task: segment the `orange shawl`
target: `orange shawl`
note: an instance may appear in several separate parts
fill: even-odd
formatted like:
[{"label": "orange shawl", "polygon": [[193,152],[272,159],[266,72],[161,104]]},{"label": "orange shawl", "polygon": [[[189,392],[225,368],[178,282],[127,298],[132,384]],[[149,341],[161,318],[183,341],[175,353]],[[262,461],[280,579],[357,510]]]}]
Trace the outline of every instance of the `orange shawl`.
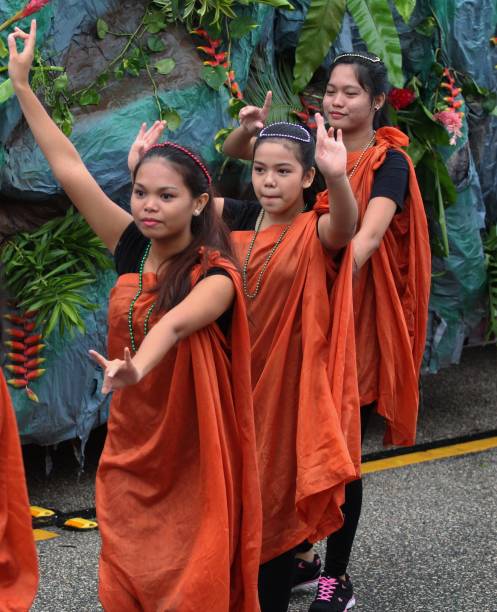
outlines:
[{"label": "orange shawl", "polygon": [[[378,249],[360,270],[354,289],[354,301],[359,383],[361,406],[377,401],[377,411],[388,421],[384,444],[412,445],[415,441],[419,394],[419,374],[425,345],[431,275],[431,259],[426,216],[413,165],[409,157],[401,148],[408,145],[408,137],[395,128],[385,127],[376,132],[376,145],[366,152],[350,182],[359,206],[359,226],[370,200],[375,170],[381,166],[389,149],[399,150],[406,157],[410,171],[408,193],[403,211],[395,215]],[[348,173],[352,169],[360,153],[353,153],[348,155]],[[317,197],[323,205],[328,195],[324,192]]]},{"label": "orange shawl", "polygon": [[[240,279],[233,265],[212,254],[209,264],[226,268],[235,285],[236,291],[229,342],[214,323],[181,340],[139,384],[114,393],[111,406],[107,438],[97,474],[97,510],[102,539],[100,567],[100,597],[106,612],[140,611],[149,612],[191,612],[201,610],[212,612],[258,612],[257,579],[260,555],[261,509],[255,450],[255,438],[250,380],[250,352],[248,327]],[[109,314],[109,358],[121,357],[125,346],[129,345],[127,312],[138,285],[138,274],[125,274],[120,277],[111,293]],[[139,343],[143,337],[143,324],[148,309],[155,299],[155,274],[144,274],[144,291],[134,308],[134,331]],[[199,265],[191,275],[193,284],[199,280],[201,273]]]},{"label": "orange shawl", "polygon": [[[310,212],[298,216],[272,258],[265,273],[259,294],[252,300],[248,300],[248,312],[252,346],[252,377],[258,458],[263,506],[263,563],[289,550],[307,538],[314,542],[341,527],[344,484],[356,477],[357,471],[351,460],[340,424],[342,404],[347,404],[342,395],[355,387],[347,382],[343,384],[344,374],[351,375],[345,366],[352,364],[352,377],[355,373],[355,354],[349,331],[353,330],[352,307],[352,272],[350,259],[341,268],[335,286],[347,295],[346,300],[333,299],[334,311],[331,306],[331,280],[327,273],[327,256],[317,236],[317,214]],[[254,291],[258,275],[269,251],[281,233],[283,225],[274,225],[259,232],[249,262],[249,291]],[[233,231],[231,235],[240,262],[244,260],[254,231]],[[335,356],[333,366],[328,369],[331,331],[335,334]],[[355,422],[357,437],[358,411],[356,401]],[[354,415],[349,415],[353,429]]]},{"label": "orange shawl", "polygon": [[38,582],[38,570],[37,557],[32,528],[23,462],[20,446],[17,425],[12,405],[2,372],[0,370],[0,610],[7,612],[25,612],[30,609],[36,593]]}]

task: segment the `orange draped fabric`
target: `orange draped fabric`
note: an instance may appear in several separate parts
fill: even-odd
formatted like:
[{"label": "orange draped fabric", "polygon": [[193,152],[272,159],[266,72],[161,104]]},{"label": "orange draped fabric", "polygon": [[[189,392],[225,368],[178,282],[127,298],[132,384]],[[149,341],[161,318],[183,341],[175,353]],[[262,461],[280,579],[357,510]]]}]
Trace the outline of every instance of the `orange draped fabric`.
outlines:
[{"label": "orange draped fabric", "polygon": [[[114,393],[111,405],[107,439],[97,474],[97,511],[102,539],[100,567],[100,597],[106,612],[191,612],[201,610],[212,612],[258,612],[257,579],[260,558],[261,508],[255,449],[255,438],[250,380],[250,354],[248,326],[240,279],[232,264],[212,254],[210,264],[227,269],[236,287],[236,295],[229,338],[225,338],[215,322],[179,342],[139,384]],[[122,357],[124,347],[129,345],[128,309],[138,286],[138,274],[125,274],[120,277],[111,293],[109,313],[109,358]],[[138,342],[142,341],[145,316],[155,297],[156,275],[149,273],[143,276],[144,291],[134,308],[134,332]],[[199,265],[192,275],[193,285],[201,276]]]},{"label": "orange draped fabric", "polygon": [[[359,271],[354,288],[354,301],[359,383],[361,406],[377,401],[377,410],[387,421],[384,444],[411,445],[415,442],[419,395],[419,376],[425,344],[431,274],[431,259],[426,216],[413,165],[410,159],[401,148],[408,145],[408,137],[395,128],[385,127],[376,131],[376,145],[366,152],[350,182],[359,206],[359,228],[370,199],[375,170],[381,166],[389,149],[394,149],[403,153],[407,160],[410,172],[408,192],[403,211],[395,215],[378,249]],[[353,153],[348,155],[348,173],[352,170],[360,153]],[[328,195],[324,192],[317,197],[322,206]]]},{"label": "orange draped fabric", "polygon": [[[328,273],[330,255],[325,252],[317,236],[317,213],[309,212],[297,217],[269,263],[258,295],[247,303],[252,346],[252,377],[257,445],[263,507],[263,536],[262,563],[267,562],[305,540],[317,541],[342,525],[341,507],[344,497],[344,483],[354,479],[358,473],[349,454],[340,423],[342,405],[353,406],[353,399],[344,396],[354,390],[355,356],[350,330],[353,336],[351,262],[341,266],[332,292],[332,279]],[[259,232],[251,255],[248,269],[249,291],[254,292],[259,272],[284,226],[274,225]],[[231,235],[239,260],[244,261],[254,231],[233,231]],[[349,414],[351,431],[355,427],[358,440],[358,400],[355,413]],[[333,333],[335,354],[330,368],[330,337]],[[345,344],[352,352],[345,351]]]},{"label": "orange draped fabric", "polygon": [[38,567],[36,549],[34,541],[23,463],[15,414],[3,375],[0,370],[0,611],[5,612],[25,612],[30,609],[36,593],[38,582]]}]

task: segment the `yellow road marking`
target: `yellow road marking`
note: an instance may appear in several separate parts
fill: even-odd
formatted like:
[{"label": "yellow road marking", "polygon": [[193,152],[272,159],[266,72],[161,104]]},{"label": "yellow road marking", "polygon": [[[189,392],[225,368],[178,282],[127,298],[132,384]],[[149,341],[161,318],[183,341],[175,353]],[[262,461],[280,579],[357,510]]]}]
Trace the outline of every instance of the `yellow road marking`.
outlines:
[{"label": "yellow road marking", "polygon": [[51,539],[59,537],[59,534],[56,533],[51,531],[40,529],[33,529],[34,539],[36,541],[42,541]]},{"label": "yellow road marking", "polygon": [[389,458],[370,461],[362,464],[362,474],[371,473],[391,469],[403,467],[414,464],[446,458],[473,453],[485,451],[497,447],[497,437],[489,438],[451,445],[424,451],[410,453]]}]

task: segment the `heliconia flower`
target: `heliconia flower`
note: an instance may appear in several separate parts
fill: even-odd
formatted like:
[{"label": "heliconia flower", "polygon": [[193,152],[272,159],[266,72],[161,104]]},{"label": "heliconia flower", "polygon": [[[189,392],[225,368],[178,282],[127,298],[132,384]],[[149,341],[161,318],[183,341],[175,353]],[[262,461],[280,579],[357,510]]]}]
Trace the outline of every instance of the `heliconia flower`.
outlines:
[{"label": "heliconia flower", "polygon": [[389,93],[388,97],[388,101],[396,110],[400,110],[410,105],[416,98],[415,93],[411,89],[407,88],[392,88]]},{"label": "heliconia flower", "polygon": [[14,23],[31,15],[38,12],[50,2],[50,0],[30,0],[26,6],[15,14],[15,15],[8,19],[0,25],[0,31],[5,29]]},{"label": "heliconia flower", "polygon": [[24,18],[39,11],[51,1],[49,0],[31,0],[24,8],[21,12],[22,17]]},{"label": "heliconia flower", "polygon": [[458,138],[462,136],[461,127],[462,129],[462,117],[460,113],[452,109],[448,109],[439,112],[433,115],[433,118],[444,126],[451,137],[450,142],[451,145],[455,145]]},{"label": "heliconia flower", "polygon": [[25,391],[29,399],[34,402],[39,403],[39,399],[37,395],[28,387],[27,388],[26,386]]}]

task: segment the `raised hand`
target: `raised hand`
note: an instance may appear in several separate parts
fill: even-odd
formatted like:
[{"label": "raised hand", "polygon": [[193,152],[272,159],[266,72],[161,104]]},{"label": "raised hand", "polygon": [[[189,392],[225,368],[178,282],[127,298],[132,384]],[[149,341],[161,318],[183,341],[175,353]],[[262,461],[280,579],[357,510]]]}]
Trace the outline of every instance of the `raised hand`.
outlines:
[{"label": "raised hand", "polygon": [[[20,86],[29,84],[29,73],[32,66],[36,41],[36,20],[32,20],[29,34],[16,27],[14,31],[8,37],[9,58],[8,71],[12,84],[14,88]],[[17,44],[17,38],[24,42],[22,51],[18,51]]]},{"label": "raised hand", "polygon": [[136,138],[131,147],[128,156],[128,167],[131,173],[133,173],[138,163],[148,148],[158,143],[163,132],[167,125],[167,121],[154,121],[152,126],[148,129],[146,123],[142,124]]},{"label": "raised hand", "polygon": [[240,126],[245,129],[250,136],[255,136],[264,126],[270,110],[272,101],[272,92],[268,91],[262,108],[254,106],[245,106],[240,110],[239,115]]},{"label": "raised hand", "polygon": [[91,356],[104,370],[104,379],[102,387],[102,392],[106,394],[112,391],[131,385],[138,383],[141,379],[141,375],[139,371],[133,363],[129,349],[125,347],[124,352],[124,360],[115,359],[110,361],[94,350],[89,351]]},{"label": "raised hand", "polygon": [[338,129],[335,136],[335,131],[333,127],[326,131],[323,116],[316,112],[315,117],[317,128],[317,132],[315,160],[318,167],[327,182],[331,182],[335,180],[346,176],[347,158],[347,152],[342,137],[342,130]]}]

